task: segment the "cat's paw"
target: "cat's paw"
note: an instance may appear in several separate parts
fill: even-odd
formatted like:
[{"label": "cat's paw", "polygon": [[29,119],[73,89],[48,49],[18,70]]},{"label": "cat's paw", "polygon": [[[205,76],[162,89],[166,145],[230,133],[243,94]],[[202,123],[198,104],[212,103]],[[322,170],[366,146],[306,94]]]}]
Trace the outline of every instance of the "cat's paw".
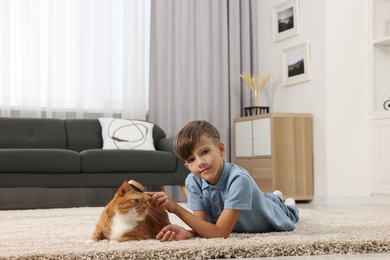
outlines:
[{"label": "cat's paw", "polygon": [[91,239],[89,239],[84,242],[87,244],[91,244],[96,242],[98,241]]}]

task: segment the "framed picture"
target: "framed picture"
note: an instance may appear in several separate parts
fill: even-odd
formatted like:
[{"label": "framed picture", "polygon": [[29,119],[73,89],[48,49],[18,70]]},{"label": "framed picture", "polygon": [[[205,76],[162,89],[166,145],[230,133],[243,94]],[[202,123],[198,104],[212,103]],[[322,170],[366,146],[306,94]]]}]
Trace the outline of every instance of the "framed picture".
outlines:
[{"label": "framed picture", "polygon": [[282,52],[282,81],[284,86],[286,86],[310,80],[310,56],[309,43],[306,42],[284,50]]},{"label": "framed picture", "polygon": [[298,4],[299,6],[298,0],[288,0],[277,5],[273,7],[272,15],[273,23],[273,38],[274,42],[282,40],[299,34],[299,10]]}]

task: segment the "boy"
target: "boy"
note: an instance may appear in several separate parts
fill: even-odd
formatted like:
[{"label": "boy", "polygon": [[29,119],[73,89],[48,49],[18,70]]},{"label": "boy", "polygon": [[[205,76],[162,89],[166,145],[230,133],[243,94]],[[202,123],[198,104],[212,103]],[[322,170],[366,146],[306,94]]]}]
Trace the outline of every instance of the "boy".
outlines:
[{"label": "boy", "polygon": [[194,212],[192,214],[170,198],[163,192],[148,192],[150,203],[175,214],[185,222],[192,230],[187,230],[177,225],[169,225],[163,228],[156,238],[162,241],[167,241],[187,239],[196,236],[207,238],[228,237],[231,232],[251,232],[292,231],[299,218],[299,213],[294,200],[290,198],[283,202],[282,194],[279,190],[272,193],[263,193],[246,170],[234,164],[225,162],[223,158],[225,150],[224,144],[220,140],[220,135],[217,129],[209,122],[196,120],[189,123],[179,131],[174,140],[174,150],[176,155],[185,161],[185,165],[191,172],[186,179],[186,187],[188,191],[188,208]]}]

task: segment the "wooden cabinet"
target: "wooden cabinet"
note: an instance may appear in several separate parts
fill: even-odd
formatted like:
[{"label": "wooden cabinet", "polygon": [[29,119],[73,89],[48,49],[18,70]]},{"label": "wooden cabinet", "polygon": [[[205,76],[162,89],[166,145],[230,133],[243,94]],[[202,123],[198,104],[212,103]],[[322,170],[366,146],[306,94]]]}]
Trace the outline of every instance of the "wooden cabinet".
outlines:
[{"label": "wooden cabinet", "polygon": [[268,114],[236,118],[234,122],[233,132],[234,136],[233,140],[234,144],[233,151],[233,162],[247,169],[262,191],[267,192],[271,192],[278,189],[282,191],[285,197],[292,197],[297,200],[313,200],[313,169],[312,116],[309,114],[272,113]]}]

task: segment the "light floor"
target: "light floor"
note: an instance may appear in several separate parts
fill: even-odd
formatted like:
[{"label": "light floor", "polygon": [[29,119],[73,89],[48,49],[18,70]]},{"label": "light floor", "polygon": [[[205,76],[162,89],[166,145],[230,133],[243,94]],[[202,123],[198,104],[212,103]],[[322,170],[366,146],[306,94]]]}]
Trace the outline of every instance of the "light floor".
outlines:
[{"label": "light floor", "polygon": [[[376,204],[364,205],[317,205],[310,203],[306,204],[298,204],[298,208],[304,208],[315,209],[324,211],[335,212],[343,213],[356,214],[363,216],[378,216],[383,217],[390,218],[390,205],[380,205]],[[258,258],[264,260],[274,259],[281,260],[313,260],[337,260],[341,259],[352,260],[364,260],[362,259],[375,260],[390,259],[390,253],[374,253],[370,254],[364,254],[332,255],[310,256],[301,256],[279,257],[272,257]]]}]

